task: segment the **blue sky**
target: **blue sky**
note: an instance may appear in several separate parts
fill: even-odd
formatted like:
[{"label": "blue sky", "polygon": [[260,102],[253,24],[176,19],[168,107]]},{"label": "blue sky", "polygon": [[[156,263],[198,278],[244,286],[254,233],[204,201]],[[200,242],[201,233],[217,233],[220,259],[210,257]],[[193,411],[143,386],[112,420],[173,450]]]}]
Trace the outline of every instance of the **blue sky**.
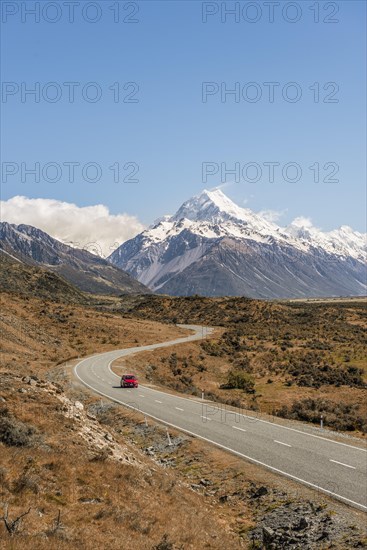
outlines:
[{"label": "blue sky", "polygon": [[[260,1],[261,18],[255,23],[229,16],[222,22],[220,13],[208,15],[206,24],[202,19],[202,10],[215,10],[221,3],[212,2],[203,7],[200,1],[138,2],[139,12],[129,17],[137,23],[113,22],[112,0],[98,2],[102,14],[100,21],[93,23],[84,20],[80,9],[88,3],[81,1],[75,9],[75,22],[70,24],[65,5],[59,22],[51,23],[45,19],[55,17],[52,8],[36,24],[32,15],[21,21],[22,2],[8,2],[7,13],[16,5],[18,13],[3,16],[2,33],[2,81],[8,83],[2,95],[2,162],[14,162],[20,172],[2,181],[2,199],[7,200],[16,195],[64,201],[83,206],[105,204],[112,214],[127,212],[146,224],[165,213],[173,213],[184,200],[206,188],[222,184],[220,171],[203,182],[202,166],[206,161],[231,168],[238,162],[241,169],[248,163],[257,163],[262,169],[262,177],[255,183],[242,178],[223,189],[233,200],[256,211],[269,210],[283,213],[278,223],[285,225],[298,216],[310,217],[315,225],[327,230],[346,224],[365,232],[365,60],[366,3],[362,1],[334,2],[339,12],[334,16],[327,2],[319,2],[320,22],[314,22],[313,2],[303,0],[295,3],[303,10],[299,22],[291,23],[280,14],[286,3],[281,1],[270,24],[266,4]],[[223,83],[230,90],[238,81],[241,91],[255,92],[246,83],[255,82],[263,97],[255,103],[228,96],[223,103],[219,92],[202,101],[202,82]],[[37,161],[42,168],[49,162],[57,162],[62,168],[61,180],[53,183],[43,179],[37,184],[31,176],[21,182],[21,162],[30,167]],[[44,88],[45,83],[56,82],[62,92],[61,99],[54,103],[28,96],[22,103],[20,91],[12,94],[11,83],[22,84],[30,89],[37,81],[48,98],[57,88]],[[126,163],[135,163],[140,167],[134,182],[114,182],[110,166],[118,162],[125,176],[134,166],[123,168]],[[98,163],[103,173],[99,182],[83,181],[80,168],[89,162]],[[102,93],[100,101],[93,103],[84,100],[80,90],[89,82],[96,82]],[[297,162],[303,175],[297,183],[283,180],[282,169],[288,162]],[[303,95],[300,101],[293,103],[284,99],[281,91],[288,82],[296,82]],[[119,82],[123,97],[130,93],[134,103],[114,102],[110,88],[115,82]],[[80,162],[73,184],[63,162]],[[275,181],[270,183],[264,162],[277,162]],[[274,102],[270,104],[264,82],[277,82]],[[74,103],[70,103],[65,82],[78,82]],[[134,3],[120,2],[121,19],[134,11]],[[321,181],[338,165],[337,182]],[[308,89],[316,82],[320,85],[320,102],[314,102],[314,91]],[[316,183],[310,165],[320,165],[320,182]],[[334,91],[338,102],[324,103],[324,99]],[[339,19],[337,23],[323,22],[324,17]],[[249,7],[248,19],[257,15]],[[291,10],[286,14],[292,19],[297,14]],[[85,93],[93,94],[96,88],[89,87]],[[240,8],[245,10],[247,2],[239,2]],[[92,6],[87,16],[95,17]],[[136,83],[123,90],[126,82]],[[229,8],[236,2],[226,2]]]}]

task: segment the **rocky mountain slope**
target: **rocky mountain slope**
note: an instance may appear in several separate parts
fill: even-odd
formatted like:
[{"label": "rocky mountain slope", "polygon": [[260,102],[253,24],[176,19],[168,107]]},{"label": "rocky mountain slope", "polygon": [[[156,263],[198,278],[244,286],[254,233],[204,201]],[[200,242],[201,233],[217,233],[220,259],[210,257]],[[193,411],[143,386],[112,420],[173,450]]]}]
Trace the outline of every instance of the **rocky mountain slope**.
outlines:
[{"label": "rocky mountain slope", "polygon": [[237,296],[244,295],[257,298],[299,298],[319,296],[365,295],[367,286],[365,264],[367,257],[366,236],[356,232],[346,226],[328,233],[302,225],[300,219],[284,229],[248,209],[239,208],[219,190],[205,191],[185,202],[174,216],[166,216],[132,239],[123,244],[108,257],[113,264],[125,270],[141,282],[156,292],[174,295]]},{"label": "rocky mountain slope", "polygon": [[88,305],[91,300],[91,298],[76,288],[58,275],[40,267],[27,265],[17,260],[0,250],[0,292],[4,292],[26,297],[36,296],[44,300],[57,301],[66,304],[73,304]]},{"label": "rocky mountain slope", "polygon": [[114,295],[136,293],[146,293],[150,292],[145,286],[137,281],[130,275],[100,257],[93,254],[86,250],[76,249],[64,244],[38,229],[27,225],[15,225],[4,222],[0,224],[0,249],[4,258],[5,254],[14,261],[35,266],[41,266],[61,276],[81,290],[89,293]]}]

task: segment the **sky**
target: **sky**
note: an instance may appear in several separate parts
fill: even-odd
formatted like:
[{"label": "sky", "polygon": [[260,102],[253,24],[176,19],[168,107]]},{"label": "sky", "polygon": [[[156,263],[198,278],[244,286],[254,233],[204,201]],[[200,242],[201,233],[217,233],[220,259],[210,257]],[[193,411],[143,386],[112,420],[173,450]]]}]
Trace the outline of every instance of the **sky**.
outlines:
[{"label": "sky", "polygon": [[366,161],[365,95],[366,91],[366,5],[365,1],[311,2],[251,2],[149,1],[135,2],[113,1],[2,1],[1,45],[1,138],[1,193],[3,217],[14,223],[42,220],[45,226],[70,225],[69,238],[77,238],[80,225],[92,232],[105,226],[106,240],[125,240],[164,214],[174,213],[182,202],[205,189],[219,187],[239,205],[263,212],[282,226],[303,215],[325,231],[347,224],[361,232],[365,232]]}]

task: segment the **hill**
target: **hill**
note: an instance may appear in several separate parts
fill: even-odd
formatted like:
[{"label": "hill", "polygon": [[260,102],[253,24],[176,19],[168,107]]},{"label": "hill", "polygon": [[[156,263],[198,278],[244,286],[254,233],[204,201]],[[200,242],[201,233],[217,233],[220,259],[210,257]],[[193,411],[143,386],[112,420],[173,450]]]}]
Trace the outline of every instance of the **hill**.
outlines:
[{"label": "hill", "polygon": [[40,266],[61,276],[79,289],[85,292],[95,294],[115,295],[135,293],[150,293],[149,289],[137,281],[130,275],[100,257],[95,255],[88,251],[70,247],[53,238],[39,229],[26,225],[15,225],[3,222],[0,225],[0,248],[16,259],[26,264]]},{"label": "hill", "polygon": [[80,291],[61,277],[54,273],[41,267],[28,265],[21,262],[0,249],[0,292],[10,293],[25,297],[37,297],[49,301],[58,302],[68,304],[75,304],[86,305],[92,302],[92,298]]}]

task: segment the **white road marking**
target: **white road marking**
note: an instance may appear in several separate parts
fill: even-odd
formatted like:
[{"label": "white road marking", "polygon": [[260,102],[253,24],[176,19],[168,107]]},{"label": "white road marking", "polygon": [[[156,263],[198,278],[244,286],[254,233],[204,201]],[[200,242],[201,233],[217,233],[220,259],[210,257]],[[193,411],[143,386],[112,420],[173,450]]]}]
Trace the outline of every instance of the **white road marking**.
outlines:
[{"label": "white road marking", "polygon": [[347,467],[351,469],[356,469],[356,467],[340,462],[332,459],[329,459],[330,461],[343,466]]},{"label": "white road marking", "polygon": [[[242,453],[220,443],[205,437],[201,435],[166,421],[149,413],[146,413],[147,416],[155,420],[171,427],[208,442],[231,453],[246,459],[253,463],[263,466],[270,470],[302,483],[317,490],[338,498],[343,501],[354,505],[367,511],[367,506],[347,498],[337,493],[331,491],[318,485],[286,472]],[[102,392],[84,381],[79,375],[77,371],[78,366],[85,360],[83,360],[74,367],[74,371],[78,379],[87,387],[88,387],[97,393],[113,401],[121,404],[133,410],[138,410],[141,412],[138,408],[131,405]],[[344,444],[345,445],[351,447],[350,445]]]},{"label": "white road marking", "polygon": [[277,440],[273,440],[274,442],[288,447],[292,447],[291,445]]},{"label": "white road marking", "polygon": [[232,426],[232,428],[245,432],[248,430],[241,428],[240,428],[236,426]]},{"label": "white road marking", "polygon": [[[351,448],[358,451],[367,452],[366,448],[359,447],[341,442],[330,438],[309,433],[305,431],[280,424],[274,421],[270,421],[259,418],[259,417],[242,414],[242,417],[268,424],[275,426],[278,428],[284,429],[296,432],[300,434],[322,440],[339,445]],[[124,357],[130,354],[146,351],[142,345],[142,349],[133,348],[129,348],[118,350],[119,355],[111,360],[108,364],[107,367],[114,377],[120,378],[121,377],[115,374],[111,368],[111,364],[121,357]],[[202,338],[198,332],[197,334],[187,338],[179,339],[181,341],[165,342],[157,345],[155,349],[158,347],[167,347],[175,345],[189,341],[201,340]],[[102,352],[81,360],[74,368],[74,372],[76,372],[79,365],[92,357],[104,356],[106,352]],[[143,386],[145,388],[150,390],[150,391],[167,395],[167,392]],[[180,399],[188,400],[187,398],[173,394],[175,398]],[[215,406],[215,402],[206,402],[206,406]],[[190,400],[190,402],[198,403],[202,405],[202,402],[194,399]]]},{"label": "white road marking", "polygon": [[156,400],[154,401],[160,404],[162,404],[162,401]]},{"label": "white road marking", "polygon": [[140,397],[146,397],[142,394],[139,394]]},{"label": "white road marking", "polygon": [[[353,449],[356,451],[361,451],[367,454],[367,449],[353,445],[348,445],[348,443],[344,443],[319,435],[313,434],[287,426],[283,426],[274,421],[264,420],[255,416],[250,416],[243,413],[242,417],[272,425],[285,430],[289,430],[309,437],[313,437],[317,439],[322,439],[325,441]],[[144,346],[141,348],[127,348],[110,352],[112,354],[118,353],[107,365],[108,369],[114,377],[120,379],[120,377],[112,370],[111,366],[116,360],[131,354],[138,353],[144,351]],[[166,347],[170,345],[174,346],[174,345],[197,340],[203,340],[198,331],[196,334],[170,342],[164,342],[163,344],[159,344],[158,347]],[[102,352],[83,359],[76,364],[74,368],[74,372],[83,384],[88,385],[81,379],[77,373],[77,369],[81,364],[90,359],[106,355],[106,352]],[[167,392],[165,392],[151,388],[144,388],[153,392],[167,395]],[[190,398],[190,402],[202,404],[202,402]],[[182,397],[179,395],[174,395],[178,399],[183,399],[187,401],[187,397]],[[210,401],[206,403],[209,406],[215,406],[214,402]],[[94,391],[98,391],[92,386],[90,386]]]},{"label": "white road marking", "polygon": [[202,420],[208,421],[212,421],[213,420],[207,417],[204,417],[204,416],[200,414]]},{"label": "white road marking", "polygon": [[184,411],[184,409],[177,407],[174,408],[180,411]]}]

